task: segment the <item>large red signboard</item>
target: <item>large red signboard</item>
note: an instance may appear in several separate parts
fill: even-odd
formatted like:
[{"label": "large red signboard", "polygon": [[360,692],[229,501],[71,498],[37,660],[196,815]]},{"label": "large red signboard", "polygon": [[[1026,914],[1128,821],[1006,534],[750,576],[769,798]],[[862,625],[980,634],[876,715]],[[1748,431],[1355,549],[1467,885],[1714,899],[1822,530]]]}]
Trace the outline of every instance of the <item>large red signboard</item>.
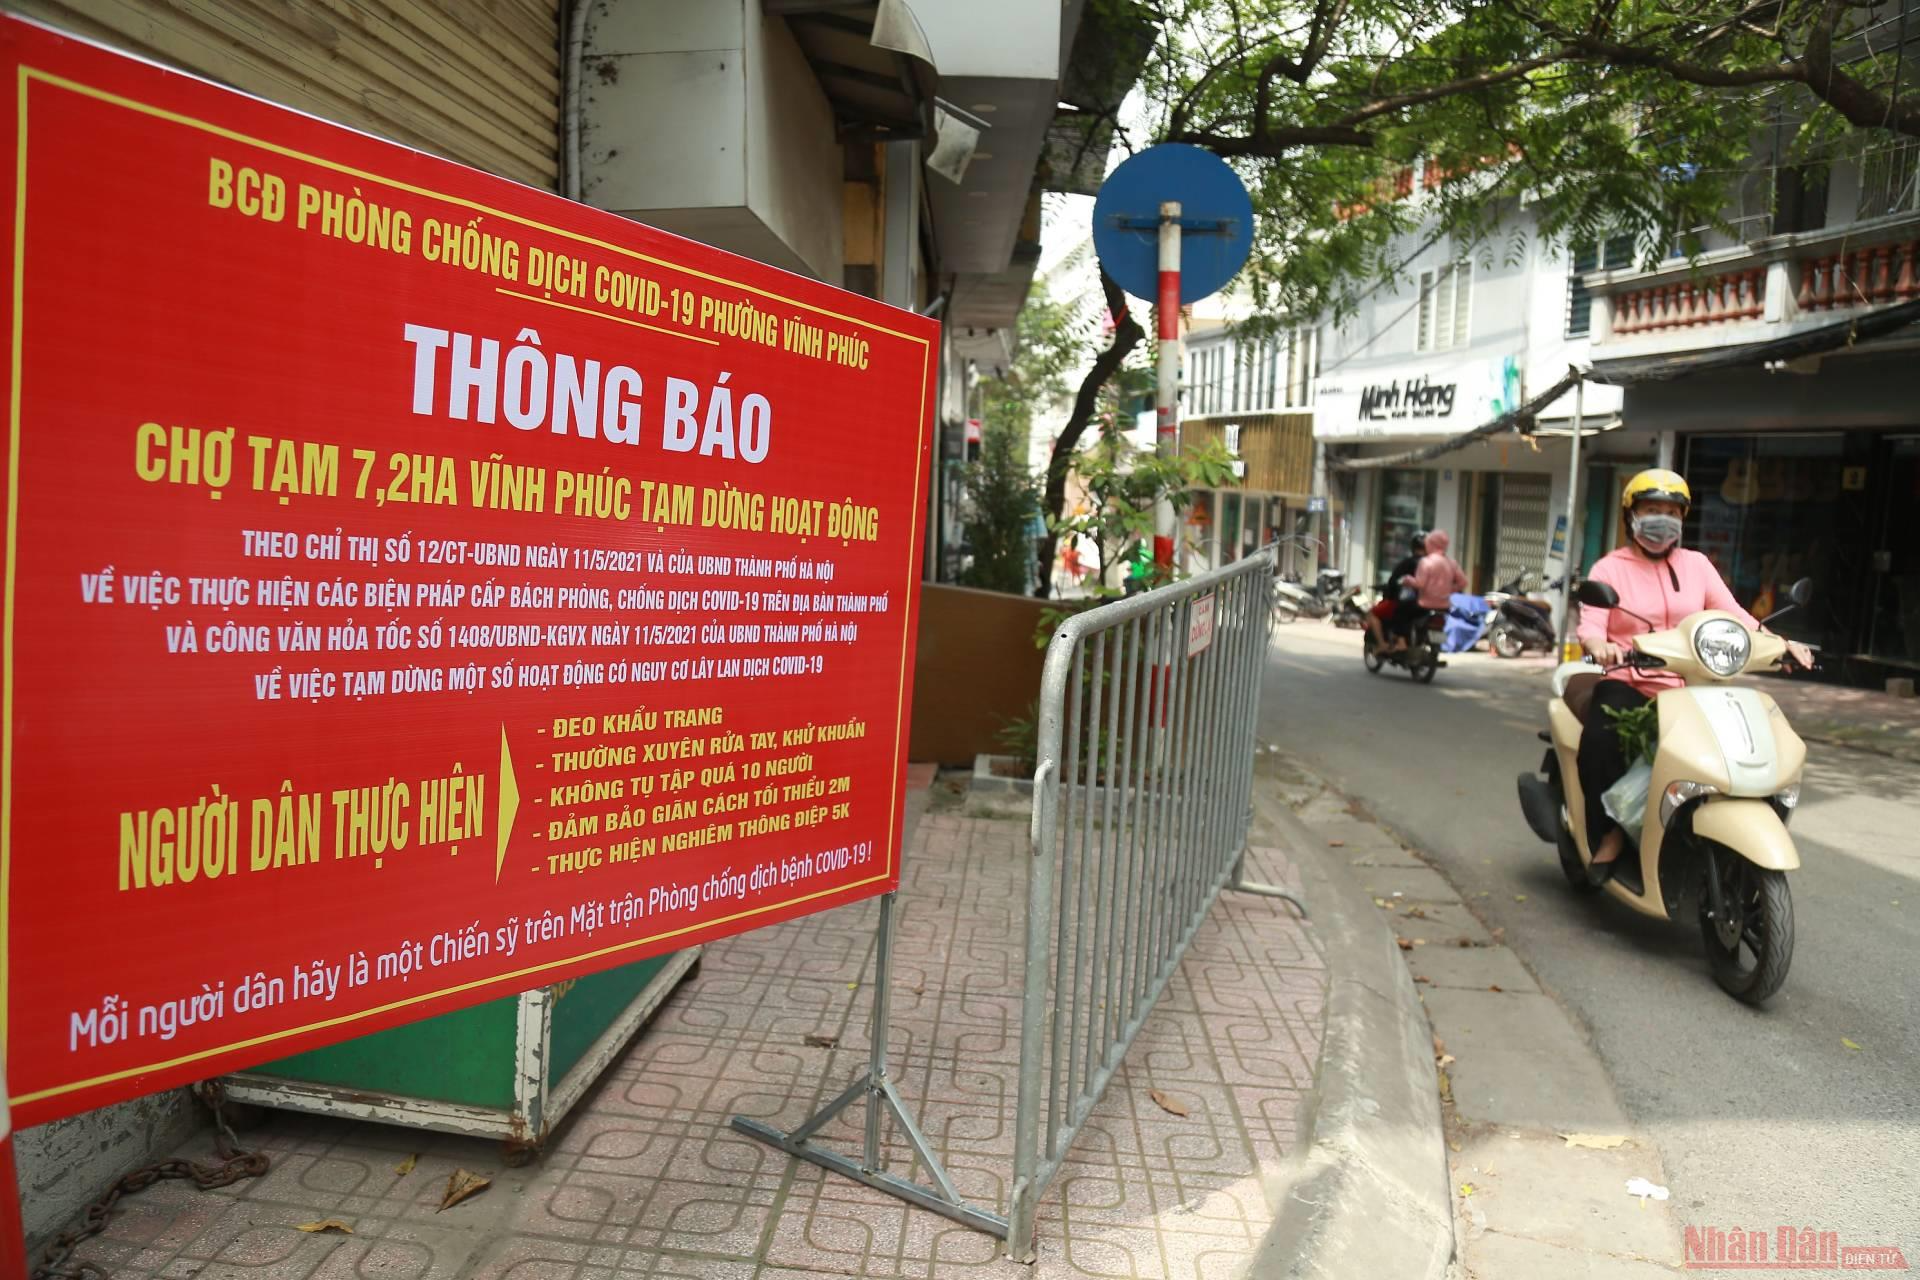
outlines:
[{"label": "large red signboard", "polygon": [[896,886],[935,332],[930,321],[13,21],[1,19],[10,117],[6,502],[3,853],[7,1075],[16,1122],[27,1124],[883,892]]}]

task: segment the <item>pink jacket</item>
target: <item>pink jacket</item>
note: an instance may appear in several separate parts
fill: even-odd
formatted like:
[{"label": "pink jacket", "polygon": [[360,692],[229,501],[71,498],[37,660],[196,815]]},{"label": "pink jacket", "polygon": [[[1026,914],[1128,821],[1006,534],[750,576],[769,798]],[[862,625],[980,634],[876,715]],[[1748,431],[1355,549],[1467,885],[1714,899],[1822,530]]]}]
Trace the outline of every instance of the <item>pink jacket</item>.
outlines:
[{"label": "pink jacket", "polygon": [[[1736,600],[1707,556],[1693,550],[1677,547],[1663,560],[1648,559],[1630,546],[1621,546],[1598,560],[1587,577],[1608,584],[1620,595],[1620,609],[1581,608],[1578,638],[1590,652],[1605,638],[1623,646],[1634,636],[1675,626],[1691,614],[1704,609],[1723,609],[1757,630],[1759,623]],[[1684,683],[1671,673],[1623,669],[1612,674],[1649,695]],[[1629,609],[1650,621],[1651,627],[1626,613]]]},{"label": "pink jacket", "polygon": [[1460,566],[1443,552],[1431,552],[1422,558],[1415,573],[1407,580],[1417,589],[1419,605],[1424,608],[1445,610],[1451,605],[1450,597],[1453,592],[1466,592],[1469,583]]}]

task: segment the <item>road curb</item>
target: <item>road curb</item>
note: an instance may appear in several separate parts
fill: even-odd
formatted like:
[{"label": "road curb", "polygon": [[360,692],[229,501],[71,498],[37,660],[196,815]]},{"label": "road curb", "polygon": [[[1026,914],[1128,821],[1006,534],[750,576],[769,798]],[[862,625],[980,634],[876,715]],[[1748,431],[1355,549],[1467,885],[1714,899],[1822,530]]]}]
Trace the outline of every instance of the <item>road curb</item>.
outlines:
[{"label": "road curb", "polygon": [[1270,1179],[1265,1188],[1276,1217],[1246,1274],[1254,1280],[1348,1280],[1362,1275],[1422,1280],[1445,1276],[1455,1255],[1452,1204],[1430,1033],[1408,970],[1377,910],[1349,870],[1326,855],[1315,835],[1275,797],[1256,798],[1257,818],[1298,867],[1329,969],[1325,1035],[1302,1131],[1302,1146],[1288,1171]]}]

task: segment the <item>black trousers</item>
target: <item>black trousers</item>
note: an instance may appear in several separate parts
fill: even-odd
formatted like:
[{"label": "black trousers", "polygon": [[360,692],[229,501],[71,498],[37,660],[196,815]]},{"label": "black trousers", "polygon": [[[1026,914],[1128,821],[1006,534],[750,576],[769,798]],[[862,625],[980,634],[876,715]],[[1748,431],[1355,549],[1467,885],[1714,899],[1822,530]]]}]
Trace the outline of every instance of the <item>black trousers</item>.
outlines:
[{"label": "black trousers", "polygon": [[1589,851],[1596,850],[1601,840],[1618,825],[1605,811],[1602,801],[1604,791],[1624,776],[1633,762],[1626,758],[1613,717],[1605,712],[1608,707],[1626,710],[1644,705],[1650,699],[1624,680],[1608,678],[1598,681],[1584,717],[1582,735],[1577,757],[1577,769],[1586,807],[1586,828]]},{"label": "black trousers", "polygon": [[1388,621],[1386,630],[1389,635],[1396,634],[1411,639],[1411,633],[1414,620],[1424,611],[1416,601],[1396,601],[1395,608]]}]

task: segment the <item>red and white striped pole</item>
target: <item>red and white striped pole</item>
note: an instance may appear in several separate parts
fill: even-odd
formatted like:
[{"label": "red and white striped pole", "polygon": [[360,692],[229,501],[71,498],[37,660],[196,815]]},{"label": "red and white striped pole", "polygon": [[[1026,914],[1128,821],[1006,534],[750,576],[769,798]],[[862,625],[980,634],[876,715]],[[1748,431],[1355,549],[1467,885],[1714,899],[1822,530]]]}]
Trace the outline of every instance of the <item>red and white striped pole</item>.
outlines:
[{"label": "red and white striped pole", "polygon": [[[1163,460],[1173,459],[1178,453],[1180,350],[1180,300],[1181,202],[1173,201],[1161,203],[1158,245],[1156,455]],[[1172,574],[1175,532],[1175,512],[1169,496],[1162,496],[1155,503],[1154,559],[1159,576],[1163,581]]]}]

